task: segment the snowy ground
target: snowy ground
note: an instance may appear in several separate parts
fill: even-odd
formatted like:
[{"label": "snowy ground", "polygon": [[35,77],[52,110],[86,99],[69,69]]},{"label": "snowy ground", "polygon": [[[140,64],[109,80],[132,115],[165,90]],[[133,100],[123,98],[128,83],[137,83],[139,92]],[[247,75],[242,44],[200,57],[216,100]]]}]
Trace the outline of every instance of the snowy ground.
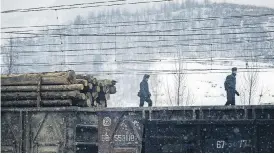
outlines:
[{"label": "snowy ground", "polygon": [[[242,61],[230,61],[228,62],[220,62],[216,61],[205,63],[195,63],[191,62],[184,64],[184,69],[195,69],[195,71],[186,71],[185,80],[185,86],[184,100],[180,102],[180,106],[185,104],[197,106],[210,105],[224,105],[226,101],[226,95],[223,84],[226,76],[230,74],[230,69],[235,66],[239,68],[246,68],[246,63]],[[112,95],[108,103],[110,107],[135,107],[139,105],[139,98],[136,96],[139,89],[139,83],[142,79],[142,75],[135,74],[125,75],[116,75],[111,77],[114,78],[118,81],[117,88],[118,92],[114,95]],[[156,76],[152,75],[149,82],[150,90],[152,94],[152,99],[155,106],[167,106],[176,105],[175,100],[175,82],[173,74],[159,74]],[[257,80],[256,89],[252,94],[251,104],[257,104],[274,103],[274,65],[266,63],[257,63],[257,67],[266,69],[259,69]],[[236,105],[248,105],[248,85],[245,78],[252,74],[245,69],[239,69],[237,76],[237,88],[241,95],[240,97],[236,97]],[[152,65],[150,69],[155,70],[172,70],[176,67],[174,63],[166,62],[168,63],[162,62],[161,63]],[[212,69],[211,71],[204,71],[204,69]]]}]

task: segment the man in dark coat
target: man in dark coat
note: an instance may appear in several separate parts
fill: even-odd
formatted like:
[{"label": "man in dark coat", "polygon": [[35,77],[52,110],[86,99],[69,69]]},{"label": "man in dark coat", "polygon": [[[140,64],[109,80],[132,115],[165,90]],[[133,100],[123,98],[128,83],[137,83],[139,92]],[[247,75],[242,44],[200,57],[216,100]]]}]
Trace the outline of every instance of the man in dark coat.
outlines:
[{"label": "man in dark coat", "polygon": [[141,83],[140,84],[140,90],[138,94],[138,95],[140,98],[140,107],[143,107],[145,101],[148,102],[148,106],[152,106],[152,100],[150,98],[151,95],[149,91],[148,80],[150,76],[146,74],[145,74]]},{"label": "man in dark coat", "polygon": [[236,89],[236,77],[237,69],[238,68],[234,67],[232,69],[232,74],[228,75],[226,78],[226,79],[224,83],[225,89],[227,93],[227,101],[225,105],[235,105],[235,93],[238,97],[239,95],[239,94]]}]

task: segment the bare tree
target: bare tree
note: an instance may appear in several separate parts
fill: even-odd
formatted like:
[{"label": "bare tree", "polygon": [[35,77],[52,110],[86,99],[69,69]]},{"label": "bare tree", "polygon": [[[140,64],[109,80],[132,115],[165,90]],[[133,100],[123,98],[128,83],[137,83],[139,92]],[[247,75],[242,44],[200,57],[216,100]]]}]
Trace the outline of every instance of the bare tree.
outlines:
[{"label": "bare tree", "polygon": [[175,90],[176,88],[175,97],[175,101],[178,107],[179,105],[180,107],[180,102],[183,102],[184,100],[184,95],[186,87],[185,80],[186,82],[186,76],[184,68],[183,57],[182,59],[181,52],[179,51],[177,51],[177,58],[178,58],[175,62],[175,72],[174,76],[175,82]]},{"label": "bare tree", "polygon": [[3,53],[4,57],[3,56],[3,61],[5,66],[5,70],[4,72],[5,74],[9,74],[16,73],[18,68],[17,69],[16,62],[18,59],[18,55],[14,50],[13,46],[14,46],[13,40],[14,39],[10,38],[9,43],[9,48],[0,47],[3,49],[1,49]]},{"label": "bare tree", "polygon": [[[168,84],[166,87],[166,90],[168,98],[167,102],[169,102],[169,105],[173,106],[172,95],[171,97],[170,87]],[[168,79],[166,79],[166,83],[169,83]]]},{"label": "bare tree", "polygon": [[[247,58],[245,61],[246,63],[246,67],[247,73],[246,71],[243,75],[243,82],[241,94],[242,94],[241,99],[243,104],[246,104],[251,105],[256,95],[257,90],[258,86],[259,77],[258,68],[258,59],[254,56],[254,52],[253,50],[249,51],[247,50],[243,52],[246,57],[249,57],[250,59]],[[250,44],[249,40],[245,40],[245,48],[248,49],[250,45]]]},{"label": "bare tree", "polygon": [[247,76],[245,76],[245,80],[247,81],[248,89],[248,102],[249,106],[251,104],[251,100],[253,96],[253,95],[256,91],[257,87],[258,76],[258,72],[256,68],[255,70],[250,70],[252,71],[248,72]]},{"label": "bare tree", "polygon": [[258,94],[259,94],[258,103],[256,104],[261,104],[262,103],[262,99],[264,95],[265,96],[268,90],[269,92],[269,89],[268,88],[264,88],[264,86],[262,86],[262,87]]},{"label": "bare tree", "polygon": [[154,97],[154,102],[153,100],[154,106],[158,106],[157,105],[158,100],[160,94],[161,95],[162,82],[158,75],[154,75],[156,76],[153,76],[151,80],[152,88],[152,93],[154,94],[152,94]]},{"label": "bare tree", "polygon": [[[190,105],[192,104],[194,100],[193,99],[189,88],[187,88],[187,86],[186,81],[187,83],[186,67],[184,61],[183,56],[180,50],[177,50],[175,61],[175,70],[174,77],[173,75],[174,80],[172,88],[175,88],[170,90],[171,86],[169,83],[167,86],[167,92],[170,103],[171,104],[175,104],[178,106],[183,106]],[[175,95],[172,95],[173,94]]]},{"label": "bare tree", "polygon": [[243,81],[241,82],[240,93],[240,101],[242,105],[246,105],[247,99],[246,86],[245,81]]},{"label": "bare tree", "polygon": [[251,105],[255,97],[257,92],[259,76],[257,63],[258,62],[254,61],[252,63],[247,66],[247,73],[246,71],[243,75],[243,84],[241,92],[241,100],[244,105],[246,104]]}]

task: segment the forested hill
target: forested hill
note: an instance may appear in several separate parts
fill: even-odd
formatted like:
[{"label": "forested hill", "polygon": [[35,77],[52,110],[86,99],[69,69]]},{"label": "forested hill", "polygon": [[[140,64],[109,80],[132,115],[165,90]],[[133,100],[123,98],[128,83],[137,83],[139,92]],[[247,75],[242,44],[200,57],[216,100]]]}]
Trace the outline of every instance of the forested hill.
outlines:
[{"label": "forested hill", "polygon": [[[238,59],[250,60],[257,56],[259,60],[267,61],[273,54],[274,20],[274,9],[242,5],[223,3],[211,3],[207,1],[200,3],[190,0],[188,0],[183,3],[172,2],[157,4],[152,7],[140,8],[137,12],[133,13],[127,10],[113,7],[106,7],[104,11],[98,12],[91,12],[86,17],[78,16],[71,23],[57,26],[51,26],[35,28],[22,34],[14,34],[12,38],[2,47],[2,52],[10,53],[3,57],[2,69],[9,65],[7,62],[10,55],[14,55],[13,58],[14,71],[21,72],[51,71],[58,70],[73,69],[80,72],[104,73],[108,73],[115,70],[116,74],[129,67],[132,69],[142,68],[142,65],[134,65],[160,60],[173,59],[177,57],[179,52],[181,57],[190,58],[199,58],[226,57]],[[147,66],[143,69],[149,69]]]}]

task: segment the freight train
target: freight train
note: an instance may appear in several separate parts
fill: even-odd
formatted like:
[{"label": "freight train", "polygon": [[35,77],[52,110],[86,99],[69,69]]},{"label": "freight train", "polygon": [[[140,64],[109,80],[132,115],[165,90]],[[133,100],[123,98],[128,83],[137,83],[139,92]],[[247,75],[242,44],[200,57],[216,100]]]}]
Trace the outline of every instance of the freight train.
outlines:
[{"label": "freight train", "polygon": [[78,152],[82,153],[86,152],[90,153],[125,152],[129,153],[134,152],[163,152],[167,153],[172,152],[238,152],[274,152],[274,105],[262,105],[258,106],[213,106],[171,107],[131,108],[106,108],[102,109],[83,107],[38,107],[32,108],[6,107],[2,107],[1,112],[1,152],[12,152],[19,153],[30,152],[41,153],[48,152],[71,153]]}]

